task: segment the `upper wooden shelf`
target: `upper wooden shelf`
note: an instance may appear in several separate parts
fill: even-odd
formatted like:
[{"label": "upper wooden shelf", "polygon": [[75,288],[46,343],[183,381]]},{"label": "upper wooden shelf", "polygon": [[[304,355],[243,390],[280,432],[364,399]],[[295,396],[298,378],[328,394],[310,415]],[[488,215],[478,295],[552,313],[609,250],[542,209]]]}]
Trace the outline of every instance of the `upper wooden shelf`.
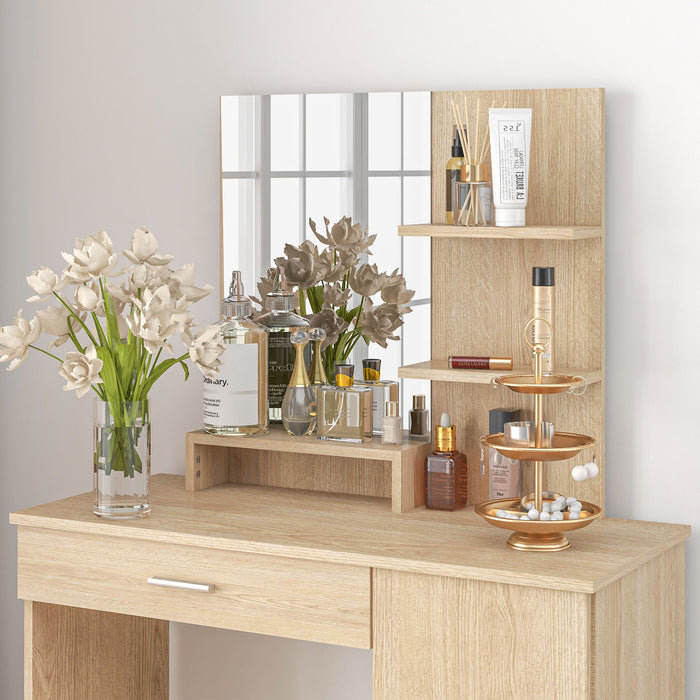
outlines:
[{"label": "upper wooden shelf", "polygon": [[[447,366],[447,360],[432,360],[399,367],[398,376],[402,378],[419,379],[424,379],[436,381],[457,382],[475,384],[490,384],[495,377],[511,374],[526,374],[531,371],[531,367],[515,366],[513,370],[482,370],[452,369]],[[602,382],[602,371],[593,369],[557,369],[557,373],[583,377],[587,385]]]},{"label": "upper wooden shelf", "polygon": [[500,227],[491,226],[479,227],[471,227],[440,224],[416,224],[398,226],[399,236],[417,236],[447,238],[468,238],[526,239],[549,240],[577,240],[603,237],[604,228],[600,226],[546,226]]}]

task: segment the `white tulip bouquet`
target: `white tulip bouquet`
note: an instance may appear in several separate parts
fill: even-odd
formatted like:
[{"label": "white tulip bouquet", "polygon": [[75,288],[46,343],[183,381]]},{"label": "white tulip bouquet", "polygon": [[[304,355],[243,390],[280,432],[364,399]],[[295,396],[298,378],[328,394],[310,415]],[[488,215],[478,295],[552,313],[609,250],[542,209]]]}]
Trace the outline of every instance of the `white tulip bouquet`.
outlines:
[{"label": "white tulip bouquet", "polygon": [[[158,243],[154,235],[144,228],[138,228],[133,235],[130,248],[122,252],[132,264],[119,272],[113,271],[119,259],[105,230],[75,241],[73,253],[61,253],[68,265],[59,276],[47,267],[39,268],[26,278],[35,294],[26,301],[34,303],[54,299],[59,303],[38,311],[32,320],[25,319],[20,308],[13,324],[0,328],[0,362],[10,361],[8,371],[24,363],[31,349],[42,353],[60,364],[59,373],[65,380],[64,391],[75,390],[79,398],[91,390],[103,401],[109,402],[112,415],[121,418],[125,427],[134,423],[125,406],[146,400],[154,383],[171,367],[180,364],[187,380],[189,373],[186,361],[189,357],[205,375],[216,375],[224,347],[214,326],[205,327],[195,338],[192,332],[194,321],[189,311],[191,305],[212,292],[212,286],[194,286],[194,266],[189,264],[174,272],[168,266],[174,256],[158,256]],[[180,336],[187,350],[182,355],[161,359],[162,351],[174,355],[170,340],[176,335]],[[62,358],[50,351],[69,341],[75,347]],[[111,459],[112,469],[130,468],[125,451],[121,459]],[[53,338],[45,350],[35,345],[42,331]],[[113,278],[124,275],[120,285]]]}]

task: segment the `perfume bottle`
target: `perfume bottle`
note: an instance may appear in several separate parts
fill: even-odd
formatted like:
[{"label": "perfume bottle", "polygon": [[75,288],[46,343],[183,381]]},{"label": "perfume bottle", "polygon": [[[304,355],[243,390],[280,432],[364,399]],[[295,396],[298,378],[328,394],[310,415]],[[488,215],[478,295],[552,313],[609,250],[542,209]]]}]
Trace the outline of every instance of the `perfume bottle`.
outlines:
[{"label": "perfume bottle", "polygon": [[426,400],[425,395],[413,395],[413,407],[409,414],[409,440],[421,440],[426,441],[430,440],[429,411],[425,408]]},{"label": "perfume bottle", "polygon": [[247,435],[268,432],[267,383],[268,336],[265,328],[247,318],[251,313],[251,301],[245,296],[240,271],[234,271],[228,297],[222,299],[221,310],[222,319],[218,325],[220,334],[225,346],[218,375],[212,378],[203,377],[203,423],[205,432],[222,435]]},{"label": "perfume bottle", "polygon": [[372,438],[372,393],[369,388],[353,385],[354,366],[340,364],[335,366],[335,386],[328,385],[318,386],[318,405],[317,428],[318,439],[351,442],[365,442]]},{"label": "perfume bottle", "polygon": [[303,351],[309,340],[309,334],[304,331],[296,331],[290,334],[290,340],[295,349],[296,354],[294,370],[282,404],[282,421],[286,430],[290,435],[297,436],[310,435],[316,427],[316,392],[310,383],[304,361]]},{"label": "perfume bottle", "polygon": [[382,440],[382,444],[401,444],[403,440],[402,420],[399,414],[399,401],[390,401],[386,403],[385,411],[385,415],[383,419]]},{"label": "perfume bottle", "polygon": [[425,459],[425,508],[451,511],[462,508],[466,504],[467,496],[467,463],[465,455],[456,450],[455,428],[448,413],[442,413],[440,424],[435,427],[435,451]]},{"label": "perfume bottle", "polygon": [[373,434],[377,435],[381,435],[386,402],[392,401],[399,401],[399,386],[397,381],[381,379],[381,359],[363,359],[363,379],[356,382],[356,386],[365,386],[371,389],[372,393],[372,424]]},{"label": "perfume bottle", "polygon": [[309,378],[311,385],[327,385],[329,382],[324,368],[321,347],[326,338],[326,332],[321,328],[310,328],[309,335],[312,347],[312,355],[309,373]]},{"label": "perfume bottle", "polygon": [[[256,320],[267,328],[269,352],[268,363],[268,397],[270,422],[279,423],[282,419],[282,403],[293,372],[296,354],[289,335],[297,330],[309,331],[309,321],[294,313],[295,303],[294,294],[288,288],[284,267],[278,269],[273,292],[267,294],[265,304],[267,312]],[[309,361],[310,353],[307,345],[305,352],[305,362]]]}]

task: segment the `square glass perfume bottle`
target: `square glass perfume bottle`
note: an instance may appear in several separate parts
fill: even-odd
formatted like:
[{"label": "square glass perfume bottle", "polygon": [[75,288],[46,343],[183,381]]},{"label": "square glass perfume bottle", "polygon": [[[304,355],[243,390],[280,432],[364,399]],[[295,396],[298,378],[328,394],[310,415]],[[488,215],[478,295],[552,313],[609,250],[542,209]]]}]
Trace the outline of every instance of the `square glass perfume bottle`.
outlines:
[{"label": "square glass perfume bottle", "polygon": [[335,385],[318,386],[317,429],[318,439],[348,442],[364,442],[372,439],[372,393],[369,388],[353,385],[354,365],[335,365]]},{"label": "square glass perfume bottle", "polygon": [[372,391],[372,430],[374,435],[381,435],[386,404],[391,401],[399,402],[399,386],[397,381],[381,379],[381,359],[363,359],[363,379],[356,382],[354,386],[366,386]]}]

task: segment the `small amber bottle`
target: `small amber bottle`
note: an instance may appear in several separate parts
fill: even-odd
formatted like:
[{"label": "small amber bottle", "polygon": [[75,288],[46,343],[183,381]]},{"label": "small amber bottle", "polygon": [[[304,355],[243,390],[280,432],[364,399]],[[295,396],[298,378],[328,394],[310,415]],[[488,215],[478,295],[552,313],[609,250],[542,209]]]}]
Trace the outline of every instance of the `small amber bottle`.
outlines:
[{"label": "small amber bottle", "polygon": [[425,459],[425,508],[453,511],[462,508],[467,502],[467,461],[465,455],[456,449],[456,432],[448,413],[442,413],[440,424],[435,426],[435,451]]}]

